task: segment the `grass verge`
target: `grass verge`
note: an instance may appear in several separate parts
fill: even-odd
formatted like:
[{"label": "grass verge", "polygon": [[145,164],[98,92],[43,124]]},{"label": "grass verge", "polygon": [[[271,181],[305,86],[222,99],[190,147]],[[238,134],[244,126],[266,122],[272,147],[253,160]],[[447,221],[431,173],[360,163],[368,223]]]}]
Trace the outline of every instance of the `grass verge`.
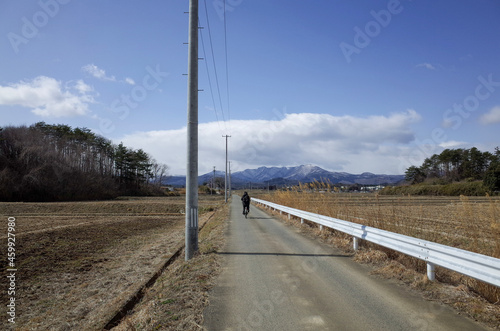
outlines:
[{"label": "grass verge", "polygon": [[152,287],[147,290],[142,301],[125,317],[119,325],[111,330],[117,331],[124,330],[203,330],[203,311],[208,304],[208,291],[214,286],[216,277],[220,274],[221,257],[217,253],[224,243],[224,229],[229,213],[229,203],[218,208],[212,218],[205,225],[199,234],[199,250],[191,260],[184,262],[184,252],[181,252],[180,257],[167,268]]}]

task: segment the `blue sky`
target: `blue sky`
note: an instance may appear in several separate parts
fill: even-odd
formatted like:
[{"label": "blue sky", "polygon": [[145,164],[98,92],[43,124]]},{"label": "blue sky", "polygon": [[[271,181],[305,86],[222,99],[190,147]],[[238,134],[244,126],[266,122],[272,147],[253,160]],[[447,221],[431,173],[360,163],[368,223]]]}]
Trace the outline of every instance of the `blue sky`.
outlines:
[{"label": "blue sky", "polygon": [[[500,2],[494,0],[462,1],[443,1],[255,0],[226,0],[225,15],[222,0],[199,0],[201,25],[200,64],[199,127],[200,132],[199,173],[224,168],[225,142],[221,135],[230,135],[229,144],[233,171],[262,166],[288,166],[314,164],[333,171],[402,174],[409,165],[420,165],[424,158],[448,148],[477,148],[491,151],[499,145],[500,107]],[[171,174],[185,174],[187,90],[187,56],[188,0],[150,1],[42,0],[38,1],[1,1],[0,9],[0,125],[30,125],[39,121],[89,128],[119,143],[145,150],[158,160],[169,165]],[[217,88],[214,61],[219,84]]]}]

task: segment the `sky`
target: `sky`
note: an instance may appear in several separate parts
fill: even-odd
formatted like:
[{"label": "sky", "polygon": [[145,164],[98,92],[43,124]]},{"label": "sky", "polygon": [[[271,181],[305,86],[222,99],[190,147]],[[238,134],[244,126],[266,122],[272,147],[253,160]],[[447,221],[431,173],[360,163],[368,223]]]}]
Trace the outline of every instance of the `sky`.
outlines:
[{"label": "sky", "polygon": [[[199,174],[224,169],[227,135],[232,172],[263,166],[292,166],[312,164],[331,171],[355,173],[403,174],[410,165],[421,165],[424,159],[447,148],[476,148],[493,152],[500,142],[500,2],[496,0],[407,0],[367,1],[334,0],[199,0],[199,126]],[[0,126],[31,125],[39,121],[88,128],[118,144],[146,151],[159,162],[167,164],[171,175],[184,175],[186,171],[187,114],[188,0],[60,0],[14,1],[1,0],[0,5]]]}]

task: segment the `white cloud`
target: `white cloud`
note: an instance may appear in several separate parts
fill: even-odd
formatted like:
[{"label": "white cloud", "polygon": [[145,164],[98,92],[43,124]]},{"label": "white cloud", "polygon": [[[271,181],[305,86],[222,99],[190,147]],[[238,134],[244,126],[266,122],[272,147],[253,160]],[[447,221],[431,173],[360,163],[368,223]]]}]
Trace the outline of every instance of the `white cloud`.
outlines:
[{"label": "white cloud", "polygon": [[443,142],[439,143],[439,145],[438,146],[444,149],[452,149],[463,148],[468,145],[469,145],[469,143],[461,141],[450,140],[450,141]]},{"label": "white cloud", "polygon": [[[281,119],[272,121],[264,120],[234,120],[227,124],[231,129],[229,141],[229,157],[235,171],[262,166],[287,166],[313,163],[333,171],[360,172],[401,173],[401,156],[409,143],[414,140],[414,132],[409,128],[411,124],[419,120],[420,116],[412,110],[387,116],[372,116],[364,118],[349,116],[334,116],[327,114],[314,114],[308,113],[284,114]],[[163,131],[139,132],[123,137],[124,144],[136,148],[142,148],[160,161],[169,165],[172,174],[184,174],[186,162],[186,128],[175,130]],[[210,172],[215,165],[218,169],[224,168],[225,148],[225,140],[217,122],[199,124],[199,174]]]},{"label": "white cloud", "polygon": [[481,115],[480,119],[479,119],[482,124],[486,125],[500,123],[500,106],[497,106],[493,108],[488,112],[482,115]]},{"label": "white cloud", "polygon": [[436,70],[436,67],[433,65],[429,63],[422,63],[415,66],[417,67],[421,67],[431,70]]},{"label": "white cloud", "polygon": [[[93,96],[88,93],[94,91],[91,87],[80,80],[71,86],[62,87],[60,82],[53,78],[43,76],[39,76],[30,81],[22,81],[18,83],[7,86],[0,86],[0,105],[16,105],[32,109],[33,114],[45,117],[65,117],[86,115],[89,111],[88,104],[94,102]],[[73,93],[73,90],[77,92],[77,94]]]},{"label": "white cloud", "polygon": [[94,90],[92,86],[88,85],[82,80],[77,80],[79,81],[71,81],[66,83],[65,85],[66,89],[73,89],[77,91],[79,93],[83,95],[84,94],[86,94],[90,92],[94,92]]},{"label": "white cloud", "polygon": [[[105,81],[118,82],[115,76],[107,76],[105,70],[102,69],[93,64],[89,64],[82,67],[82,71],[86,73],[91,75],[96,78]],[[122,81],[118,81],[120,82],[126,83],[130,85],[135,85],[135,81],[131,78],[127,77]]]},{"label": "white cloud", "polygon": [[113,76],[107,76],[105,70],[102,69],[93,64],[89,64],[81,68],[83,71],[95,77],[96,78],[107,81],[116,81],[116,78]]}]

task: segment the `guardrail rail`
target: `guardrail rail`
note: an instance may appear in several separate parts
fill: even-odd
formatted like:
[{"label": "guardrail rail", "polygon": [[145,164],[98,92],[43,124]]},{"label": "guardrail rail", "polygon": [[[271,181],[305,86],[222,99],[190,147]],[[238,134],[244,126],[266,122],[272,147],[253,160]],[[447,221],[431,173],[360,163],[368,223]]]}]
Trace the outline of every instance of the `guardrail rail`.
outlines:
[{"label": "guardrail rail", "polygon": [[353,246],[356,251],[358,248],[358,240],[361,239],[374,243],[417,258],[426,262],[427,266],[427,276],[429,280],[435,281],[435,266],[440,266],[496,286],[500,287],[500,259],[464,250],[420,239],[383,230],[371,227],[297,209],[280,205],[260,199],[252,198],[253,202],[284,213],[290,218],[292,216],[300,218],[302,223],[306,220],[312,222],[319,224],[321,228],[324,226],[337,230],[353,236]]}]

